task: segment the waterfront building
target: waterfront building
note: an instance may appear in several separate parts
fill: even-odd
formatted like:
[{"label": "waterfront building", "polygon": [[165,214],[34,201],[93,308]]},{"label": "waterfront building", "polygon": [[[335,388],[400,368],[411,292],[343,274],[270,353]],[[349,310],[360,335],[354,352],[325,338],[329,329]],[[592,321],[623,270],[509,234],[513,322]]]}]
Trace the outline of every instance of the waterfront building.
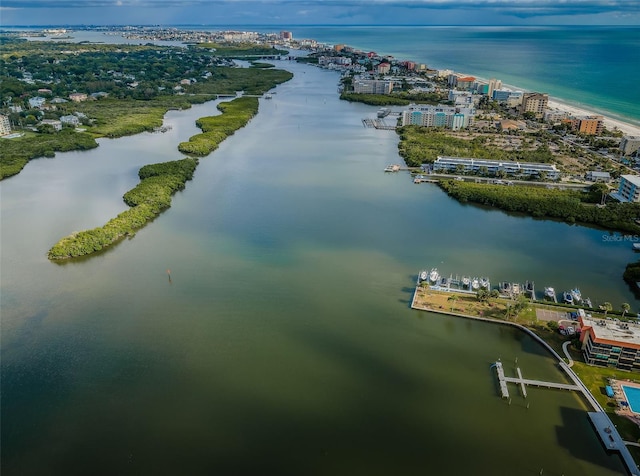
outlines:
[{"label": "waterfront building", "polygon": [[48,125],[52,126],[55,131],[61,131],[62,129],[62,123],[60,120],[44,119],[39,123],[42,125]]},{"label": "waterfront building", "polygon": [[417,125],[427,127],[442,127],[457,130],[457,129],[466,128],[472,123],[475,113],[475,109],[471,107],[457,107],[441,105],[434,106],[430,105],[414,105],[402,112],[402,125]]},{"label": "waterfront building", "polygon": [[0,136],[2,136],[7,135],[11,133],[11,127],[9,119],[9,117],[5,115],[0,114]]},{"label": "waterfront building", "polygon": [[493,78],[489,80],[488,85],[488,89],[486,93],[489,97],[492,97],[494,91],[502,88],[502,81],[494,78]]},{"label": "waterfront building", "polygon": [[536,118],[542,118],[545,110],[548,106],[548,94],[546,94],[535,92],[530,93],[524,93],[522,97],[521,109],[521,113],[531,112],[535,114]]},{"label": "waterfront building", "polygon": [[364,94],[390,94],[392,91],[395,83],[391,80],[374,80],[358,79],[354,79],[353,84],[354,92]]},{"label": "waterfront building", "polygon": [[77,127],[79,124],[79,119],[77,116],[73,115],[66,115],[60,117],[60,122],[63,124],[68,124],[72,126]]},{"label": "waterfront building", "polygon": [[579,321],[581,329],[580,338],[584,358],[586,363],[597,366],[606,367],[614,367],[621,370],[636,371],[640,370],[640,326],[632,323],[606,319],[594,319],[583,314],[585,312],[579,312]]},{"label": "waterfront building", "polygon": [[499,172],[503,172],[508,175],[525,176],[541,176],[543,173],[548,180],[556,180],[560,178],[560,173],[554,164],[537,163],[527,162],[503,161],[469,158],[438,156],[436,161],[433,164],[433,170],[437,172],[453,172],[471,174],[478,174],[484,169],[488,175],[495,175]]},{"label": "waterfront building", "polygon": [[631,155],[636,152],[640,149],[640,136],[624,136],[620,144],[620,149],[624,155]]},{"label": "waterfront building", "polygon": [[564,111],[552,110],[547,110],[544,112],[543,121],[551,123],[557,123],[567,119],[568,117],[568,113]]},{"label": "waterfront building", "polygon": [[603,116],[585,116],[577,118],[576,131],[583,134],[588,135],[598,135],[602,133],[604,126],[603,120]]},{"label": "waterfront building", "polygon": [[289,41],[293,40],[293,36],[292,32],[288,31],[280,31],[279,37],[284,40],[288,40]]},{"label": "waterfront building", "polygon": [[617,192],[612,193],[611,196],[621,202],[640,202],[640,176],[634,175],[621,175],[619,185]]},{"label": "waterfront building", "polygon": [[507,89],[497,89],[492,92],[491,98],[495,100],[502,103],[506,103],[508,107],[519,107],[522,102],[523,92],[521,91],[514,91]]}]

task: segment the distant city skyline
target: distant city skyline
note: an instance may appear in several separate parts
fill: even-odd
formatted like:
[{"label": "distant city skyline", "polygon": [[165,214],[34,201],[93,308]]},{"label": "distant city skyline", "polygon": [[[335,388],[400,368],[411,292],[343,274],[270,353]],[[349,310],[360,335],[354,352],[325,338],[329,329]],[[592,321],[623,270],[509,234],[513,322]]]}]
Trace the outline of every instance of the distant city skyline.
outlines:
[{"label": "distant city skyline", "polygon": [[577,25],[624,25],[635,26],[640,24],[640,0],[495,0],[223,0],[3,0],[0,12],[2,26],[69,25],[274,25],[282,26],[327,25]]}]

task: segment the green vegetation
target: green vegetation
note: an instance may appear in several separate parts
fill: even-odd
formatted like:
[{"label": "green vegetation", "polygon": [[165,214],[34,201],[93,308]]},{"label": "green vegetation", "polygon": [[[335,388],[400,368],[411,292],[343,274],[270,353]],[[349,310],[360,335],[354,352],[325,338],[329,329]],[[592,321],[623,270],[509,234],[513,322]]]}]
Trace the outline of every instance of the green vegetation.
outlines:
[{"label": "green vegetation", "polygon": [[[56,134],[50,127],[38,126],[42,134],[35,136],[29,132],[24,138],[3,142],[0,151],[0,179],[17,174],[30,159],[45,156],[53,156],[55,151],[82,150],[97,146],[94,137],[119,137],[152,130],[162,125],[163,117],[168,110],[189,108],[192,104],[201,103],[216,98],[218,94],[234,94],[239,90],[259,95],[292,77],[290,72],[269,68],[263,63],[254,68],[236,68],[216,50],[209,48],[185,48],[148,45],[121,45],[26,41],[3,36],[0,46],[0,81],[2,85],[1,98],[4,104],[23,111],[7,113],[15,131],[37,125],[40,119],[58,119],[62,116],[76,114],[88,134],[78,134],[70,129]],[[45,111],[31,108],[27,99],[43,94],[48,103],[56,96],[59,103]],[[97,93],[97,97],[83,102],[69,102],[68,97],[71,92]],[[260,54],[278,54],[286,51],[258,47]],[[239,47],[226,47],[225,51],[248,52],[243,45]],[[50,92],[38,92],[39,88]]]},{"label": "green vegetation", "polygon": [[396,129],[400,136],[399,153],[409,167],[417,167],[424,163],[433,163],[439,156],[466,157],[506,161],[508,160],[530,162],[541,162],[546,163],[552,161],[553,156],[548,146],[544,143],[536,147],[528,149],[524,148],[514,151],[508,151],[503,148],[489,144],[489,138],[485,136],[477,136],[469,140],[460,138],[436,128],[413,126],[406,126]]},{"label": "green vegetation", "polygon": [[186,142],[179,143],[178,149],[182,152],[195,155],[202,156],[206,155],[216,149],[221,142],[238,129],[246,125],[249,121],[258,111],[258,99],[254,97],[241,97],[229,102],[223,102],[218,105],[218,109],[222,111],[223,115],[200,118],[196,123],[203,132],[193,136]]},{"label": "green vegetation", "polygon": [[198,163],[198,159],[187,158],[182,160],[145,166],[140,169],[139,174],[141,181],[135,188],[127,192],[124,196],[124,201],[132,208],[120,214],[101,227],[76,233],[62,239],[49,250],[48,257],[52,260],[60,260],[87,255],[101,250],[109,246],[126,236],[133,236],[136,230],[142,227],[171,205],[171,197],[176,191],[184,189],[185,182],[191,179]]},{"label": "green vegetation", "polygon": [[579,223],[595,225],[608,229],[636,233],[640,233],[640,226],[634,222],[640,214],[640,204],[634,203],[611,203],[602,208],[585,202],[590,198],[589,194],[575,191],[561,190],[553,190],[540,187],[526,186],[511,186],[481,184],[450,180],[440,182],[440,186],[447,194],[463,203],[470,202],[499,208],[506,211],[523,213],[536,217],[541,217],[557,219],[570,223]]},{"label": "green vegetation", "polygon": [[391,95],[349,93],[343,92],[340,97],[340,99],[352,102],[359,102],[370,105],[378,106],[401,105],[407,105],[411,103],[408,99],[399,98]]},{"label": "green vegetation", "polygon": [[266,46],[261,46],[251,43],[228,44],[210,43],[202,43],[195,45],[199,48],[213,50],[216,56],[227,58],[241,58],[249,56],[266,56],[288,54],[287,50],[278,49]]},{"label": "green vegetation", "polygon": [[627,264],[627,265],[623,274],[623,279],[630,284],[635,287],[637,282],[640,282],[640,261],[631,263]]},{"label": "green vegetation", "polygon": [[274,65],[270,63],[266,63],[257,61],[252,61],[251,63],[251,67],[254,68],[256,68],[267,69],[276,67]]},{"label": "green vegetation", "polygon": [[0,180],[19,173],[29,160],[38,157],[53,157],[57,151],[61,152],[73,150],[87,150],[99,146],[91,135],[84,133],[77,133],[69,129],[65,129],[57,133],[49,134],[30,134],[20,138],[10,139],[2,139],[0,143]]}]

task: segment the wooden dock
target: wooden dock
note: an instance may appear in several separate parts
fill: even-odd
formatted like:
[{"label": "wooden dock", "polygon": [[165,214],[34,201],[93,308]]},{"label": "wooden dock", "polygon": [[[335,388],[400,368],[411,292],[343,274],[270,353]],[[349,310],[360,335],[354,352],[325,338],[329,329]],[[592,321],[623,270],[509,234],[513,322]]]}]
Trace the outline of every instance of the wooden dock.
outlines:
[{"label": "wooden dock", "polygon": [[502,397],[503,398],[509,398],[507,383],[514,383],[520,385],[523,397],[526,398],[527,394],[526,386],[533,386],[537,387],[577,391],[582,391],[582,388],[574,384],[558,383],[532,379],[525,379],[522,375],[521,369],[517,366],[516,371],[519,377],[506,377],[504,371],[501,360],[494,363],[495,365]]}]

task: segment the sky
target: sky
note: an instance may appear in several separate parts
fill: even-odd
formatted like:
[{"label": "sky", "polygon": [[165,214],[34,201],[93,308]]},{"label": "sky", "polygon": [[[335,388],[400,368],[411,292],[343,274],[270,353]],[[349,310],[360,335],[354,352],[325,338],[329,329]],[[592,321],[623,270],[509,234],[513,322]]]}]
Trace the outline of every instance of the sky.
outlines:
[{"label": "sky", "polygon": [[341,25],[629,25],[640,26],[640,0],[1,0],[0,7],[0,26],[73,25]]}]

